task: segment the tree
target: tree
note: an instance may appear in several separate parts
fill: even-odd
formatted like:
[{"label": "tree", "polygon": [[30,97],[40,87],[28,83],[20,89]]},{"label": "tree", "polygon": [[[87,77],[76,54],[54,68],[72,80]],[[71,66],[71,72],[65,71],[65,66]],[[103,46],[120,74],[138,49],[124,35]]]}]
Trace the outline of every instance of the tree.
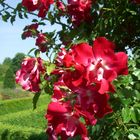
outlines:
[{"label": "tree", "polygon": [[12,68],[14,73],[16,73],[17,70],[20,69],[21,65],[21,63],[25,57],[25,54],[23,53],[17,53],[13,59],[12,58],[11,68]]},{"label": "tree", "polygon": [[0,77],[0,81],[3,81],[5,76],[5,74],[7,70],[10,66],[12,61],[11,58],[8,57],[4,59],[3,64],[0,64],[0,74],[1,72]]},{"label": "tree", "polygon": [[6,57],[3,62],[3,66],[4,65],[10,66],[12,61],[12,59],[8,57]]},{"label": "tree", "polygon": [[7,66],[0,64],[0,81],[3,81],[4,79],[5,74],[8,68]]},{"label": "tree", "polygon": [[3,83],[3,87],[6,88],[14,89],[15,87],[15,78],[13,70],[10,68],[9,68],[6,72]]}]

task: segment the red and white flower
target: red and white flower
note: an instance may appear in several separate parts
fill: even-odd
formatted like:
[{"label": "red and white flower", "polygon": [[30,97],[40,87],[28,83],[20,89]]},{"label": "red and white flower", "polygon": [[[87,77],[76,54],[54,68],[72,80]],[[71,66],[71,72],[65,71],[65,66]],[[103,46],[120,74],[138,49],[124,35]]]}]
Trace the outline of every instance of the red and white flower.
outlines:
[{"label": "red and white flower", "polygon": [[49,136],[50,140],[57,140],[58,136],[62,136],[61,137],[62,140],[67,140],[69,138],[73,138],[75,136],[80,135],[82,139],[83,140],[88,140],[87,135],[87,130],[84,124],[79,121],[79,116],[72,111],[72,108],[69,102],[62,103],[58,102],[51,102],[48,106],[47,115],[46,113],[46,118],[48,121],[48,125],[47,132]]},{"label": "red and white flower", "polygon": [[[114,50],[115,46],[114,44],[103,37],[98,37],[94,42],[94,43],[93,47],[92,47],[86,43],[77,44],[72,46],[70,51],[66,53],[61,53],[65,55],[63,55],[62,62],[64,66],[65,67],[70,69],[65,70],[63,74],[63,79],[66,85],[70,88],[77,88],[77,86],[81,86],[81,87],[93,85],[96,85],[97,91],[101,94],[103,94],[107,92],[113,92],[114,88],[112,84],[112,81],[117,78],[118,75],[126,75],[128,74],[127,61],[127,55],[123,52],[115,53]],[[75,70],[71,70],[70,68],[71,67]],[[59,55],[58,58],[60,58]]]},{"label": "red and white flower", "polygon": [[43,63],[41,58],[25,58],[22,63],[21,68],[21,69],[17,71],[16,76],[16,82],[21,85],[23,89],[28,90],[32,92],[39,92],[40,90],[39,86],[40,80],[40,74],[44,72],[44,70]]},{"label": "red and white flower", "polygon": [[50,7],[50,5],[54,3],[54,1],[52,0],[22,0],[22,5],[26,7],[29,12],[37,10],[39,11],[38,16],[43,18],[47,15],[46,14]]},{"label": "red and white flower", "polygon": [[72,18],[72,22],[76,25],[79,25],[81,22],[86,21],[91,21],[91,15],[90,13],[92,4],[92,0],[68,0],[68,4],[67,9],[68,9],[68,13],[71,17]]},{"label": "red and white flower", "polygon": [[25,39],[28,37],[33,37],[37,35],[38,33],[38,29],[37,31],[38,27],[38,24],[36,23],[37,24],[32,24],[25,27],[24,30],[23,35],[22,33],[22,38]]},{"label": "red and white flower", "polygon": [[39,33],[41,34],[38,34],[36,41],[36,46],[38,46],[40,51],[42,52],[46,52],[47,48],[47,42],[48,42],[45,34]]}]

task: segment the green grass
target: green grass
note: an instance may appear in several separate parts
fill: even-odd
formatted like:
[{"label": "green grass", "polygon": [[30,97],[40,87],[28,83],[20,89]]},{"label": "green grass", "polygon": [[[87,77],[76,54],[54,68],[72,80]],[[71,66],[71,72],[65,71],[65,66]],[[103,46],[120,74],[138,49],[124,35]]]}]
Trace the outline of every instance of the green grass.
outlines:
[{"label": "green grass", "polygon": [[[24,110],[28,109],[32,109],[33,107],[32,101],[32,97],[28,97],[24,98],[10,100],[0,101],[0,115],[4,115],[6,114],[13,113]],[[38,106],[43,105],[47,105],[50,100],[50,96],[48,95],[41,95],[39,99],[37,104]]]},{"label": "green grass", "polygon": [[5,89],[0,86],[0,98],[1,96],[0,100],[14,99],[17,98],[29,97],[33,95],[30,93],[30,92],[22,90],[21,88],[11,89]]},{"label": "green grass", "polygon": [[[33,110],[33,105],[32,103],[33,93],[31,97],[27,97],[15,99],[5,100],[0,100],[0,140],[48,140],[45,130],[47,126],[47,120],[45,119],[45,115],[47,108],[47,106],[50,101],[50,95],[41,95],[38,101],[37,105],[37,109]],[[19,94],[21,93],[16,93]]]},{"label": "green grass", "polygon": [[0,122],[0,140],[46,140],[48,139],[46,133],[45,135],[45,131],[44,130],[31,127],[27,127],[14,125],[4,124]]},{"label": "green grass", "polygon": [[0,81],[0,100],[14,99],[17,98],[29,97],[32,96],[32,93],[28,91],[23,90],[21,86],[17,84],[16,83],[16,88],[15,89],[3,88],[3,81]]},{"label": "green grass", "polygon": [[16,113],[12,113],[0,116],[0,122],[5,123],[3,124],[8,124],[22,126],[27,126],[35,128],[38,128],[45,129],[46,127],[47,122],[44,116],[46,112],[47,107],[48,106],[44,105],[42,106],[41,106],[34,110],[31,109],[17,112]]}]

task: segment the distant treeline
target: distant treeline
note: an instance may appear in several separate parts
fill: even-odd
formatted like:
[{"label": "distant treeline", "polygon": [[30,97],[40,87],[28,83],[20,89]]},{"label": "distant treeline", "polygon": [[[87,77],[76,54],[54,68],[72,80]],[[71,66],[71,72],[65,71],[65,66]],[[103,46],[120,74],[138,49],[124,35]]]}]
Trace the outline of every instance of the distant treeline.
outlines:
[{"label": "distant treeline", "polygon": [[0,81],[3,85],[3,88],[14,88],[16,87],[15,80],[15,74],[18,69],[20,69],[20,67],[21,63],[25,56],[25,54],[23,53],[17,53],[13,59],[12,59],[8,57],[5,58],[2,64],[0,64]]}]

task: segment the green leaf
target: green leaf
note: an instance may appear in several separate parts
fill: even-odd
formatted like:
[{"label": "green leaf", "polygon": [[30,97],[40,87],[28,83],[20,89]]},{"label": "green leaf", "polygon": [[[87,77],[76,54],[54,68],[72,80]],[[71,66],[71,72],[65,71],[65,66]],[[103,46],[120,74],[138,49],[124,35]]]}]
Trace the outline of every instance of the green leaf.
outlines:
[{"label": "green leaf", "polygon": [[47,66],[47,74],[50,75],[51,73],[55,68],[55,64],[50,64],[48,65]]},{"label": "green leaf", "polygon": [[133,15],[134,15],[138,14],[136,12],[129,9],[127,9],[125,10]]},{"label": "green leaf", "polygon": [[40,22],[37,24],[42,25],[44,25],[42,26],[46,25],[44,22]]},{"label": "green leaf", "polygon": [[16,8],[17,11],[21,11],[22,5],[23,4],[19,3]]},{"label": "green leaf", "polygon": [[47,82],[44,88],[45,93],[49,94],[50,95],[54,94],[53,93],[53,89],[52,85],[48,82]]},{"label": "green leaf", "polygon": [[7,15],[3,15],[2,18],[3,21],[6,22],[7,22]]},{"label": "green leaf", "polygon": [[28,16],[25,11],[24,16],[26,18],[28,18]]},{"label": "green leaf", "polygon": [[34,53],[35,57],[40,57],[40,50],[38,49],[36,49]]},{"label": "green leaf", "polygon": [[133,75],[135,75],[138,79],[139,81],[140,79],[140,69],[136,69],[133,73]]},{"label": "green leaf", "polygon": [[134,134],[129,134],[128,137],[130,140],[135,140],[136,138]]},{"label": "green leaf", "polygon": [[55,19],[50,11],[49,13],[48,11],[48,18],[52,26],[55,22]]},{"label": "green leaf", "polygon": [[83,38],[84,39],[79,40],[75,40],[73,44],[79,44],[87,41]]},{"label": "green leaf", "polygon": [[27,55],[31,55],[29,54],[34,51],[35,49],[36,51],[36,48],[32,48],[28,53]]},{"label": "green leaf", "polygon": [[131,134],[135,135],[136,139],[139,140],[140,138],[140,128],[136,129],[135,128],[131,128],[129,129],[130,133]]},{"label": "green leaf", "polygon": [[21,12],[19,12],[18,15],[20,19],[23,19],[23,16]]},{"label": "green leaf", "polygon": [[10,17],[10,15],[6,15],[8,14],[4,15],[3,14],[2,19],[3,21],[7,22],[7,21]]},{"label": "green leaf", "polygon": [[37,19],[33,19],[32,22],[38,22],[38,20]]},{"label": "green leaf", "polygon": [[10,20],[10,21],[12,25],[15,20],[16,16],[14,16],[16,15],[12,16]]},{"label": "green leaf", "polygon": [[131,118],[133,122],[137,123],[137,120],[136,111],[134,107],[131,107],[130,112]]},{"label": "green leaf", "polygon": [[33,109],[36,109],[37,103],[39,98],[41,94],[39,91],[37,94],[36,92],[33,98]]},{"label": "green leaf", "polygon": [[123,108],[122,111],[122,116],[124,123],[128,123],[131,119],[130,113],[130,109],[127,107],[125,108]]}]

